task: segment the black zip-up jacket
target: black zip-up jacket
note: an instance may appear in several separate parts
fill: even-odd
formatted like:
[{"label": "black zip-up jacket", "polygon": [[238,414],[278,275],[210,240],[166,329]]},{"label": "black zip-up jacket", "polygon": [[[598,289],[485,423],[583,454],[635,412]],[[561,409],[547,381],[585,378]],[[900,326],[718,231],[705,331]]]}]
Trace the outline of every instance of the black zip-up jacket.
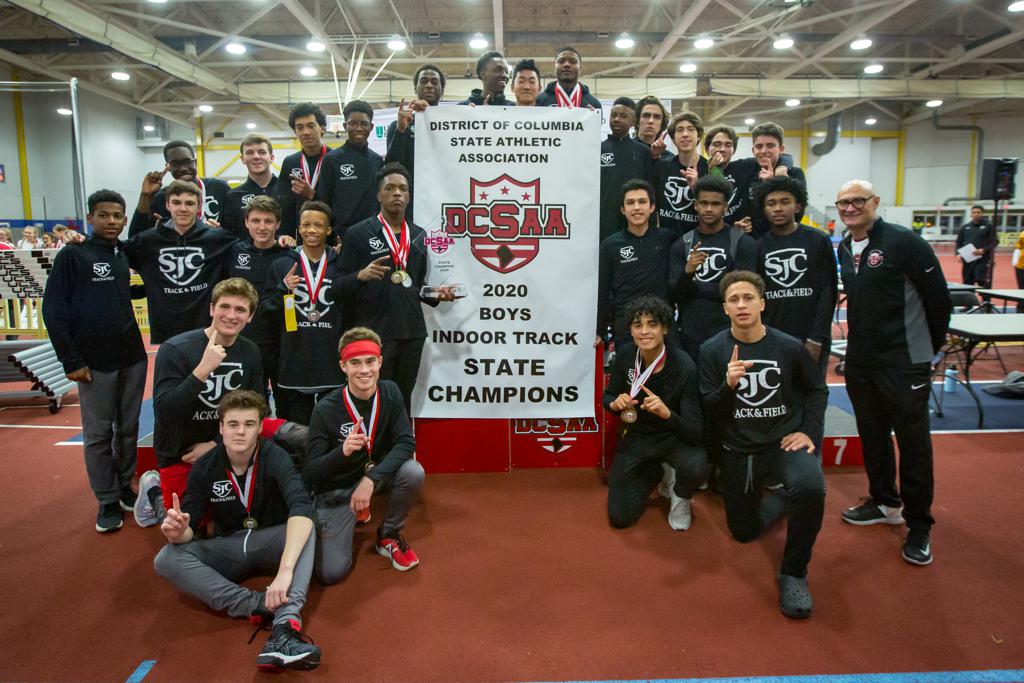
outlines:
[{"label": "black zip-up jacket", "polygon": [[260,300],[252,319],[246,326],[242,334],[262,347],[266,345],[277,345],[278,331],[266,311],[266,303],[277,291],[276,284],[270,278],[271,267],[276,260],[285,256],[291,250],[277,244],[265,249],[258,248],[250,241],[236,242],[231,248],[227,258],[227,277],[240,277],[250,282],[259,294]]},{"label": "black zip-up jacket", "polygon": [[[770,224],[764,214],[762,207],[756,205],[755,194],[762,181],[759,176],[760,166],[755,158],[748,158],[732,162],[727,168],[727,172],[735,174],[737,191],[744,196],[744,204],[733,218],[733,222],[738,219],[747,216],[751,217],[752,229],[751,236],[757,239],[771,230]],[[802,169],[791,164],[783,163],[782,157],[776,166],[786,166],[788,170],[788,176],[800,182],[806,190],[807,186],[806,178]],[[796,222],[801,223],[804,214],[802,210],[795,217]]]},{"label": "black zip-up jacket", "polygon": [[146,360],[146,353],[131,301],[129,263],[119,241],[107,242],[94,234],[79,247],[62,249],[57,253],[45,287],[43,306],[43,316],[47,331],[57,356],[67,373],[86,367],[100,371],[114,371]]},{"label": "black zip-up jacket", "polygon": [[414,200],[414,174],[415,126],[414,122],[410,122],[405,132],[399,132],[397,128],[397,122],[393,121],[389,126],[386,133],[387,149],[384,159],[385,163],[398,162],[409,172],[410,199],[406,211],[406,219],[411,222],[413,218]]},{"label": "black zip-up jacket", "polygon": [[[647,394],[641,390],[636,398],[638,419],[634,424],[626,426],[623,439],[645,435],[671,434],[686,444],[699,445],[703,444],[703,422],[697,372],[694,361],[682,350],[671,346],[666,346],[666,357],[661,371],[653,373],[644,384],[651,392],[659,397],[671,412],[669,419],[663,419],[639,408]],[[629,393],[631,386],[631,378],[638,349],[632,342],[626,344],[617,352],[609,382],[603,393],[602,402],[605,409],[610,411],[610,406],[621,393]]]},{"label": "black zip-up jacket", "polygon": [[672,231],[657,227],[650,227],[643,236],[638,236],[627,230],[622,230],[605,239],[600,245],[597,334],[602,337],[609,326],[618,334],[628,333],[630,323],[625,319],[627,306],[638,297],[646,295],[658,296],[667,301],[669,297],[669,262],[672,245],[676,238]]},{"label": "black zip-up jacket", "polygon": [[[161,188],[151,200],[148,215],[134,210],[129,227],[128,237],[132,237],[138,233],[156,226],[157,222],[162,222],[171,218],[170,213],[166,206],[165,188]],[[215,178],[202,178],[205,189],[205,205],[203,209],[203,221],[209,220],[220,221],[226,203],[226,199],[231,188],[225,181]],[[154,221],[153,214],[160,215],[160,221]]]},{"label": "black zip-up jacket", "polygon": [[798,339],[815,341],[827,349],[831,340],[832,325],[838,293],[838,278],[836,256],[829,237],[814,228],[798,225],[794,233],[780,237],[770,230],[757,241],[757,256],[758,272],[764,280],[766,305],[762,318],[766,324]]},{"label": "black zip-up jacket", "polygon": [[470,96],[457,104],[462,105],[466,105],[473,104],[479,106],[517,106],[516,100],[507,98],[504,92],[500,93],[496,96],[492,96],[490,102],[485,102],[485,96],[482,89],[478,88],[472,90]]},{"label": "black zip-up jacket", "polygon": [[[699,357],[700,391],[705,414],[725,449],[730,451],[751,454],[778,447],[783,437],[794,432],[803,432],[816,444],[821,444],[828,393],[828,388],[801,341],[767,326],[765,336],[757,342],[749,344],[736,340],[728,328],[706,341],[701,347]],[[733,390],[726,383],[727,368],[735,346],[739,347],[738,359],[755,363]]]},{"label": "black zip-up jacket", "polygon": [[[386,229],[375,216],[350,227],[338,263],[339,277],[348,276],[349,285],[346,306],[351,315],[351,324],[370,327],[383,339],[394,340],[423,338],[427,335],[421,302],[437,307],[437,300],[422,300],[418,295],[427,275],[427,258],[424,244],[425,232],[418,226],[410,224],[410,250],[406,270],[413,284],[409,287],[392,283],[388,274],[382,280],[360,281],[355,275],[372,261],[391,254],[382,232]],[[391,262],[392,272],[397,267]]]},{"label": "black zip-up jacket", "polygon": [[236,240],[232,234],[197,221],[186,233],[178,234],[170,220],[153,229],[137,234],[124,244],[132,268],[139,272],[144,282],[148,307],[152,343],[158,344],[179,333],[209,325],[210,321],[209,308],[212,286],[224,278],[226,255]]},{"label": "black zip-up jacket", "polygon": [[958,250],[966,244],[971,244],[977,249],[983,249],[985,253],[978,260],[985,260],[990,259],[994,250],[998,244],[998,235],[991,223],[984,219],[981,223],[968,222],[961,227],[956,240],[956,249]]},{"label": "black zip-up jacket", "polygon": [[[557,81],[551,81],[543,91],[539,93],[534,106],[542,106],[555,107],[559,106],[555,91]],[[586,108],[591,105],[597,111],[602,111],[602,106],[600,101],[590,93],[588,86],[580,83],[582,91],[580,108]],[[572,89],[569,89],[566,93],[571,94]]]},{"label": "black zip-up jacket", "polygon": [[[696,228],[698,220],[692,191],[682,173],[683,167],[678,156],[674,155],[669,159],[657,162],[654,166],[654,183],[657,199],[659,226],[673,231],[678,237]],[[708,174],[708,164],[706,158],[698,157],[697,164],[698,179]]]},{"label": "black zip-up jacket", "polygon": [[259,186],[252,178],[247,178],[245,182],[234,188],[228,193],[224,209],[222,214],[221,227],[239,239],[244,239],[249,235],[245,226],[245,210],[250,202],[255,196],[266,195],[277,199],[279,192],[278,188],[279,182],[279,177],[273,174],[268,184],[264,187]]},{"label": "black zip-up jacket", "polygon": [[[292,179],[303,179],[301,161],[304,153],[301,149],[283,159],[279,179],[277,186],[277,200],[281,208],[282,217],[277,234],[290,236],[299,240],[298,227],[300,220],[301,207],[307,200],[296,195],[291,188]],[[319,158],[319,154],[313,157],[305,156],[311,177],[315,172]],[[320,174],[317,178],[317,186],[327,164],[325,158],[321,168]]]},{"label": "black zip-up jacket", "polygon": [[209,341],[204,329],[195,329],[175,336],[160,346],[155,361],[153,386],[154,434],[154,449],[159,467],[166,467],[179,462],[181,457],[193,444],[219,439],[219,418],[217,407],[222,397],[230,390],[245,389],[263,393],[262,363],[258,348],[252,341],[239,336],[231,346],[225,348],[226,357],[203,383],[193,373],[204,353]]},{"label": "black zip-up jacket", "polygon": [[619,138],[610,135],[601,143],[600,216],[600,238],[601,242],[613,234],[626,228],[627,222],[621,211],[622,201],[622,187],[625,182],[634,179],[642,179],[654,184],[653,165],[649,150],[629,137]]},{"label": "black zip-up jacket", "polygon": [[[651,145],[638,137],[632,137],[633,141],[647,152],[648,156],[650,156]],[[652,160],[656,162],[669,159],[675,155],[667,149],[665,149],[657,160]]]},{"label": "black zip-up jacket", "polygon": [[[732,224],[741,219],[752,216],[754,212],[751,185],[759,180],[760,165],[755,157],[747,157],[733,160],[723,169],[708,172],[719,174],[733,185],[734,189],[728,203],[725,215],[726,222]],[[792,156],[785,153],[780,156],[777,166],[784,166],[791,171],[794,166]],[[802,211],[795,220],[799,223],[803,216]],[[757,214],[762,214],[758,206]],[[803,171],[799,171],[801,178]],[[755,238],[758,236],[752,232]]]},{"label": "black zip-up jacket", "polygon": [[[249,514],[258,522],[258,530],[284,524],[292,517],[312,518],[313,504],[288,453],[271,441],[260,439],[257,451],[250,462],[250,468],[255,464],[255,481]],[[242,530],[247,513],[229,476],[233,472],[223,445],[219,445],[198,460],[189,473],[187,486],[181,504],[182,512],[190,514],[189,525],[196,533],[204,519],[208,518],[214,522],[214,536],[225,536]],[[245,487],[246,473],[234,476],[240,487]]]},{"label": "black zip-up jacket", "polygon": [[[347,457],[343,456],[343,442],[354,426],[344,403],[343,389],[339,388],[322,398],[315,406],[310,421],[305,462],[302,468],[303,479],[307,488],[315,494],[354,487],[364,475],[376,483],[397,472],[401,465],[413,455],[415,443],[409,418],[406,413],[402,396],[397,384],[387,380],[380,380],[377,391],[380,395],[380,419],[369,454],[365,448]],[[367,429],[370,429],[371,401],[351,397]],[[367,473],[364,466],[370,461],[375,465]]]},{"label": "black zip-up jacket", "polygon": [[840,272],[847,298],[848,330],[847,363],[859,365],[894,366],[929,362],[944,343],[952,309],[952,303],[942,269],[932,248],[925,240],[906,227],[885,222],[879,217],[868,233],[868,243],[861,256],[859,269],[855,268],[851,246],[852,234],[842,240],[839,251]]},{"label": "black zip-up jacket", "polygon": [[343,239],[349,227],[376,214],[380,209],[374,177],[383,164],[383,158],[366,145],[356,146],[349,141],[342,146],[332,151],[326,157],[317,188],[317,198],[330,206],[334,215],[333,225],[336,236]]}]

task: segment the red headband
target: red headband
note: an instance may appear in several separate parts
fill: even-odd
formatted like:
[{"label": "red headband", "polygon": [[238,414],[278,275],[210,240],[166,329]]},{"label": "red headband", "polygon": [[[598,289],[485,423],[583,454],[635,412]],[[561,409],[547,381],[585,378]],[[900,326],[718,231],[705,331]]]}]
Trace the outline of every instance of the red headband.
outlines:
[{"label": "red headband", "polygon": [[381,349],[379,345],[373,341],[368,339],[348,343],[341,351],[340,359],[343,363],[356,357],[365,356],[372,356],[381,357]]}]

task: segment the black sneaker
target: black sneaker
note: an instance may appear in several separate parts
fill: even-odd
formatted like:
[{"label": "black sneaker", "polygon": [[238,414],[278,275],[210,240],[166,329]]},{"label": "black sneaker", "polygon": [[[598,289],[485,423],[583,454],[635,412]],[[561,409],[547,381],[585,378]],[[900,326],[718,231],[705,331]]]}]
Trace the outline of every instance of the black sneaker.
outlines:
[{"label": "black sneaker", "polygon": [[95,527],[96,531],[102,533],[112,532],[121,528],[123,524],[121,505],[116,501],[110,503],[100,504]]},{"label": "black sneaker", "polygon": [[924,566],[929,564],[934,560],[930,550],[930,538],[929,531],[918,529],[911,529],[908,534],[902,549],[902,556],[905,561],[912,564]]},{"label": "black sneaker", "polygon": [[894,508],[876,503],[871,498],[865,498],[860,506],[848,508],[841,513],[843,521],[855,525],[870,525],[882,523],[892,525],[904,524],[901,508]]},{"label": "black sneaker", "polygon": [[296,621],[290,620],[286,623],[274,625],[272,634],[263,647],[257,658],[257,668],[266,671],[277,671],[282,669],[305,670],[311,670],[319,667],[321,656],[321,650],[313,643],[311,638],[300,633]]},{"label": "black sneaker", "polygon": [[130,485],[123,487],[120,494],[119,503],[121,509],[126,512],[134,512],[134,508],[137,498],[137,494],[132,489]]}]

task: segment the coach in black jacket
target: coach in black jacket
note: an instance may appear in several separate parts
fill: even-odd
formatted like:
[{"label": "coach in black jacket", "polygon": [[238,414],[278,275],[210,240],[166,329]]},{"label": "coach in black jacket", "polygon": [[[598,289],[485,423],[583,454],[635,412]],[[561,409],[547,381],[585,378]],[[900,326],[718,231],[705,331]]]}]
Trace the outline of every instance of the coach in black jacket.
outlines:
[{"label": "coach in black jacket", "polygon": [[[905,561],[922,566],[931,563],[930,529],[934,522],[930,512],[933,495],[933,469],[928,407],[932,358],[945,341],[952,305],[942,269],[930,245],[906,227],[890,224],[876,216],[880,200],[869,181],[853,180],[841,187],[836,202],[840,217],[850,232],[838,249],[841,275],[847,297],[849,335],[846,362],[846,382],[862,442],[865,467],[869,480],[870,500],[843,512],[843,520],[856,525],[907,523],[908,533],[902,554]],[[900,453],[900,490],[896,489],[896,464],[891,432],[895,431]]]}]

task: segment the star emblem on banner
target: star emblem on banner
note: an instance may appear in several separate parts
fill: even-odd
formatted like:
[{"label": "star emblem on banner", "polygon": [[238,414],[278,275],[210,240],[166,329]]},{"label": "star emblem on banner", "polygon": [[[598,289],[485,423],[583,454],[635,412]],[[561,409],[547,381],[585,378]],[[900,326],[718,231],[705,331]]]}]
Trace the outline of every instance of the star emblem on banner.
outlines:
[{"label": "star emblem on banner", "polygon": [[482,200],[487,200],[489,195],[485,192],[481,192],[479,195],[479,199]]}]

